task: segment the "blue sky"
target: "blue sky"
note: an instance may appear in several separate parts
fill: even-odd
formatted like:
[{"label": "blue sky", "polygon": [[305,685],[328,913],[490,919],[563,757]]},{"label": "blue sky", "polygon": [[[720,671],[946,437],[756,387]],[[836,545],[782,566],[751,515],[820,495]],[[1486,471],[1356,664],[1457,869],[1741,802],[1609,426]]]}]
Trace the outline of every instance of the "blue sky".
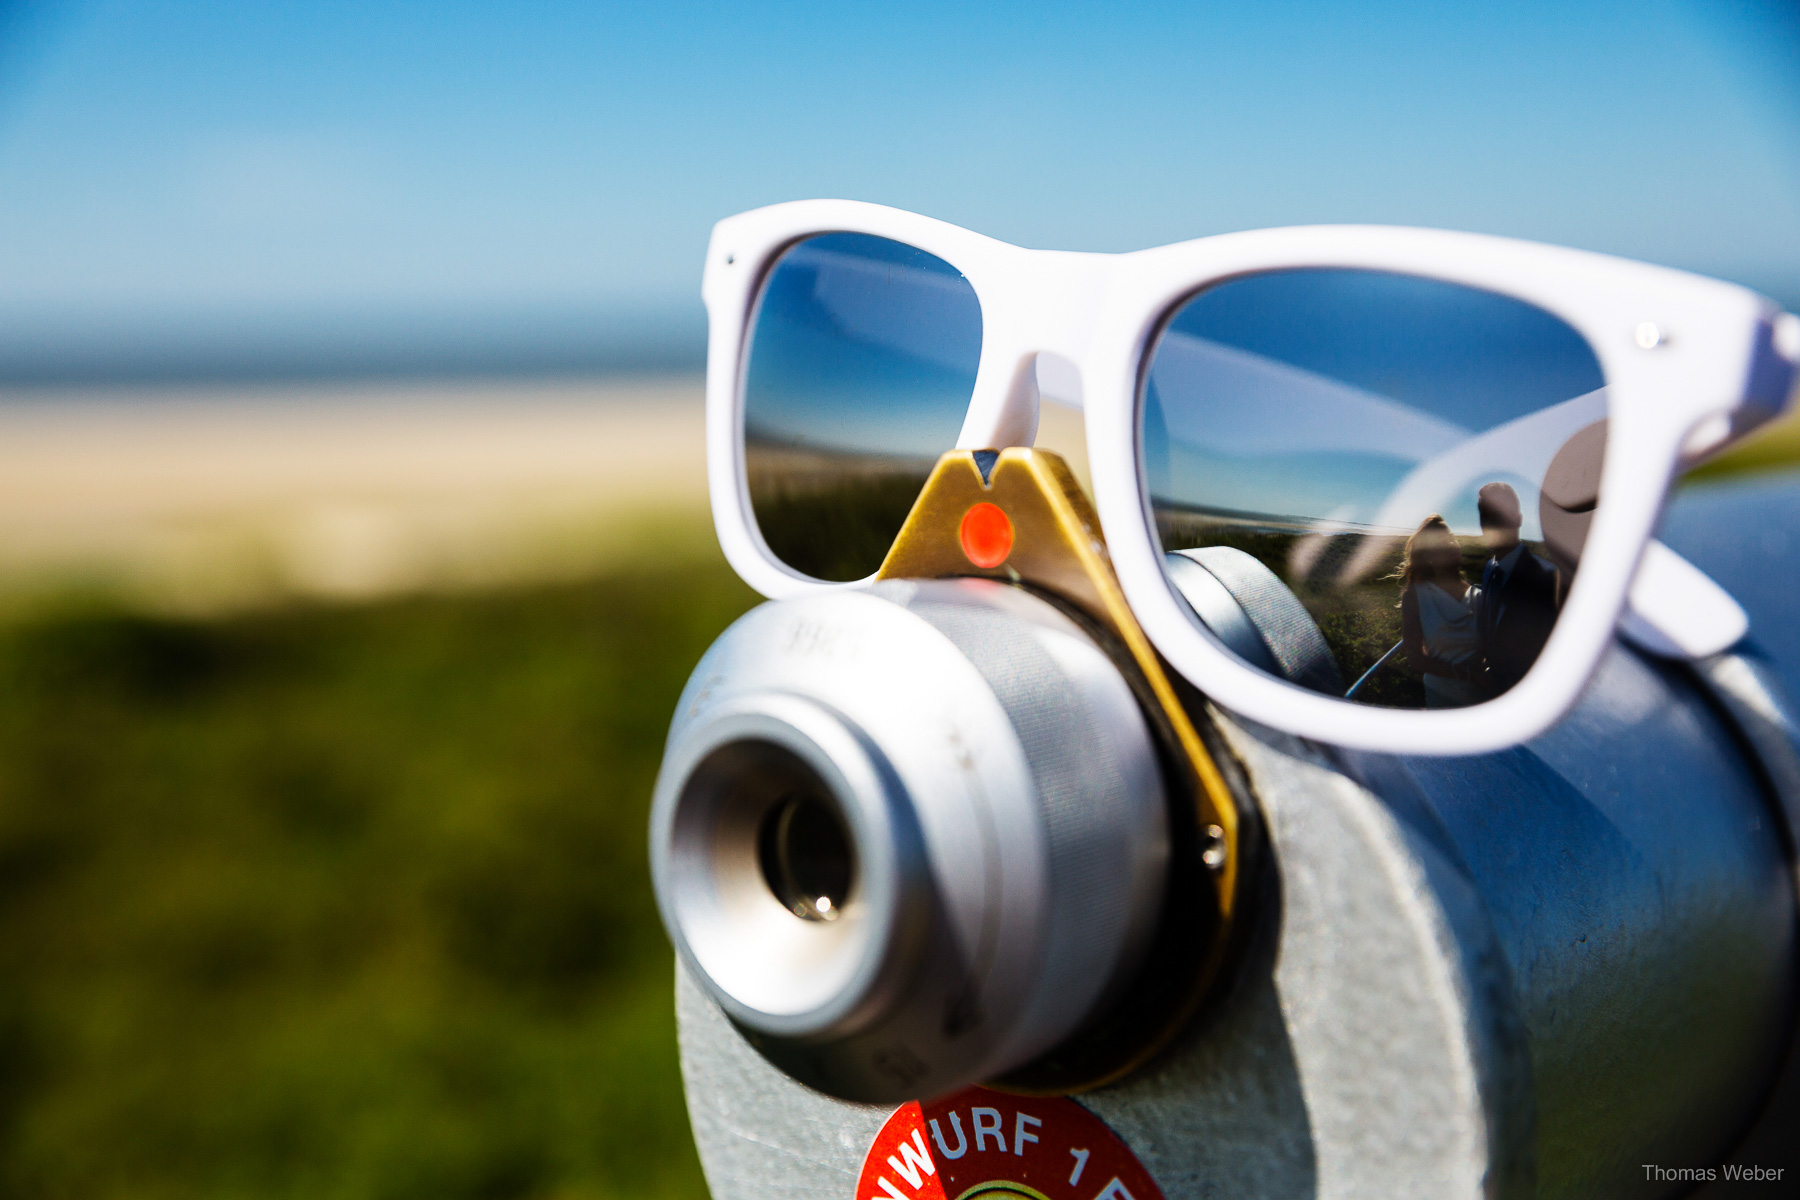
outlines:
[{"label": "blue sky", "polygon": [[631,345],[694,347],[700,260],[710,223],[725,214],[772,201],[829,194],[895,203],[1029,245],[1118,251],[1238,228],[1316,221],[1371,221],[1448,226],[1535,238],[1662,261],[1740,280],[1800,306],[1800,21],[1773,3],[1407,4],[453,4],[99,3],[0,8],[0,379],[78,361],[233,361],[241,371],[291,356],[463,353],[478,343],[520,365],[629,354]]}]

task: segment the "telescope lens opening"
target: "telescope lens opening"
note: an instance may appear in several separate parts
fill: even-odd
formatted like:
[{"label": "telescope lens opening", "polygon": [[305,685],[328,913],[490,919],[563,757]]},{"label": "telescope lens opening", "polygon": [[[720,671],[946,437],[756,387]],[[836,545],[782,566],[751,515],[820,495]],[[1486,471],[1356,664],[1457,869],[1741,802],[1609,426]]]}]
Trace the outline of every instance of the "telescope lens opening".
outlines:
[{"label": "telescope lens opening", "polygon": [[783,906],[800,918],[810,921],[835,921],[841,915],[856,877],[856,859],[850,838],[835,805],[813,789],[797,789],[784,794],[765,814],[758,829],[757,846],[759,864],[766,884]]}]

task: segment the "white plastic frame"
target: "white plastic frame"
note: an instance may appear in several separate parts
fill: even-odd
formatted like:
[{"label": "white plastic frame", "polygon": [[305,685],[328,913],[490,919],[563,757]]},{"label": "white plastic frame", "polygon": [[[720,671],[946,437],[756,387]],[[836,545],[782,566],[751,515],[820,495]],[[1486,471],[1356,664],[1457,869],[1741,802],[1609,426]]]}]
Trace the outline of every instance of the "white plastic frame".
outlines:
[{"label": "white plastic frame", "polygon": [[[1744,288],[1674,270],[1575,250],[1474,234],[1392,227],[1318,226],[1234,233],[1119,255],[1028,250],[909,212],[853,201],[810,200],[751,210],[715,225],[702,285],[710,323],[707,386],[708,473],[715,524],[726,557],[748,584],[772,599],[870,582],[827,583],[794,572],[771,555],[758,530],[748,495],[742,430],[746,338],[761,280],[780,253],[798,239],[825,232],[861,232],[901,241],[940,257],[965,274],[982,305],[983,333],[977,376],[958,447],[978,449],[1032,444],[1037,427],[1039,355],[1079,382],[1095,501],[1123,589],[1146,633],[1172,665],[1217,702],[1253,720],[1319,741],[1391,753],[1462,754],[1495,750],[1528,740],[1571,707],[1607,647],[1628,598],[1707,586],[1667,565],[1668,551],[1645,558],[1668,486],[1683,464],[1771,417],[1786,405],[1800,351],[1800,322]],[[1139,465],[1137,406],[1142,363],[1163,319],[1179,301],[1211,283],[1252,272],[1301,267],[1350,267],[1410,273],[1518,297],[1559,316],[1588,339],[1609,385],[1609,427],[1601,494],[1576,581],[1541,657],[1524,679],[1501,697],[1463,709],[1425,712],[1377,708],[1318,694],[1245,665],[1205,632],[1167,583]],[[1661,608],[1719,612],[1683,595]],[[1705,631],[1688,630],[1685,645],[1705,641]]]}]

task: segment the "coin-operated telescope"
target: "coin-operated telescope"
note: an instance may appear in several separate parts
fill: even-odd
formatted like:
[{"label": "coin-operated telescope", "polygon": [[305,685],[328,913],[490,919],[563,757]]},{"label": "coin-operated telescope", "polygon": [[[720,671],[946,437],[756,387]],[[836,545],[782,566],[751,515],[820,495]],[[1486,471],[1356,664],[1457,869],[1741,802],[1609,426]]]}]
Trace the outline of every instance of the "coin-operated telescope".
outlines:
[{"label": "coin-operated telescope", "polygon": [[[689,1113],[716,1197],[1002,1197],[1577,1196],[1678,1194],[1726,1161],[1772,1171],[1800,1117],[1793,1049],[1796,955],[1794,842],[1800,778],[1791,719],[1763,666],[1738,654],[1678,667],[1620,646],[1570,717],[1527,747],[1472,759],[1410,759],[1334,750],[1233,720],[1165,669],[1124,603],[1087,500],[1055,454],[1014,449],[943,457],[871,588],[763,604],[730,628],[698,665],[677,709],[654,802],[650,845],[659,905],[679,954],[678,1007]],[[1221,587],[1230,566],[1195,559],[1169,576],[1218,637],[1288,637],[1305,611]]]}]

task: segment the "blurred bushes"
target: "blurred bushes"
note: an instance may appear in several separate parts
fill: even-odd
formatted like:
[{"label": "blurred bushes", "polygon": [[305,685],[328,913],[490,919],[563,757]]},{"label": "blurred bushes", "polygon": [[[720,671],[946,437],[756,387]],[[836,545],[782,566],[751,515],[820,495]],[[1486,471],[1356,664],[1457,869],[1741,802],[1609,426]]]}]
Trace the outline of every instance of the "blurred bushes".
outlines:
[{"label": "blurred bushes", "polygon": [[562,589],[269,612],[198,624],[151,619],[88,606],[0,629],[0,1193],[20,1197],[637,1197],[705,1195],[681,1103],[671,1002],[671,957],[656,920],[643,849],[646,807],[668,719],[683,680],[709,641],[754,599],[722,565],[623,575]]}]

